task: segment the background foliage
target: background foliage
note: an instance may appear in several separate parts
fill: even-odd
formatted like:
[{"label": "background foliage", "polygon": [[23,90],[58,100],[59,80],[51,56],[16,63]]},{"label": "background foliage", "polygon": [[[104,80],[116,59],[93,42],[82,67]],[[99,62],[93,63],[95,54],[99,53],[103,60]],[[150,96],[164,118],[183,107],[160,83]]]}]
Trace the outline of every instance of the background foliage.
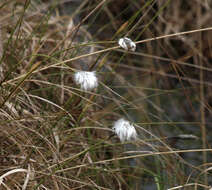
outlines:
[{"label": "background foliage", "polygon": [[[211,24],[212,2],[205,0],[178,1],[168,0],[61,0],[1,0],[0,5],[0,76],[1,82],[0,95],[0,177],[3,181],[0,188],[11,189],[149,189],[183,189],[209,189],[212,181],[210,172],[211,168],[210,132],[212,119],[211,114],[212,88],[211,77],[212,44],[211,31]],[[135,142],[121,143],[117,137],[113,135],[111,128],[115,120],[123,117],[133,122],[139,135],[139,139]],[[91,92],[82,92],[73,80],[73,75],[76,70],[96,71],[100,82],[99,88]],[[117,40],[126,35],[138,44],[135,52],[127,52],[118,47]],[[198,139],[178,139],[181,134],[195,135]],[[182,36],[181,32],[189,32]]]}]

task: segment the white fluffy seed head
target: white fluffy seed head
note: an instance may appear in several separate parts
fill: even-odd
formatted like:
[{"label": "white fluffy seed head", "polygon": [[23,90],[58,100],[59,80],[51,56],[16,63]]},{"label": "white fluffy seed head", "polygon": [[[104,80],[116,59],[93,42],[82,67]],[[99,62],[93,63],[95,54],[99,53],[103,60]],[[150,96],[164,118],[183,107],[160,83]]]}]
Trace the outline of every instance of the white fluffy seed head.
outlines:
[{"label": "white fluffy seed head", "polygon": [[94,70],[93,72],[79,71],[74,74],[74,80],[77,85],[80,85],[81,90],[82,90],[86,91],[91,90],[97,87],[98,85],[98,78],[96,77],[96,73]]},{"label": "white fluffy seed head", "polygon": [[112,128],[115,134],[120,138],[121,142],[122,142],[135,139],[137,138],[137,133],[134,126],[128,121],[122,118],[118,120],[114,123],[114,124],[113,128]]},{"label": "white fluffy seed head", "polygon": [[135,51],[136,49],[136,44],[130,39],[126,37],[119,39],[118,43],[123,49],[128,50]]}]

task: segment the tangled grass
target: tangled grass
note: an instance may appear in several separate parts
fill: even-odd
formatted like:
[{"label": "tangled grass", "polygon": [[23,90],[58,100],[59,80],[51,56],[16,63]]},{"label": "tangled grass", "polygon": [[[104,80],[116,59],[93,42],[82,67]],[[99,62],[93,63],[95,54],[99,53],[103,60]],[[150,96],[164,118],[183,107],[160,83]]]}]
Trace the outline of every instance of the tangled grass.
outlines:
[{"label": "tangled grass", "polygon": [[[1,91],[0,102],[0,146],[1,150],[0,159],[0,189],[52,189],[56,190],[69,189],[100,189],[134,189],[168,190],[181,189],[209,189],[212,182],[211,173],[211,168],[210,125],[212,120],[211,113],[211,80],[212,40],[211,36],[212,24],[211,16],[212,8],[211,2],[206,0],[177,1],[141,0],[29,0],[1,0],[0,5],[0,71]],[[114,122],[121,118],[125,118],[133,123],[138,135],[136,140],[120,142],[112,129]],[[92,90],[81,90],[74,80],[74,74],[79,71],[95,72],[99,83],[98,87]],[[119,47],[118,40],[123,37],[128,37],[136,43],[136,51],[127,51]]]}]

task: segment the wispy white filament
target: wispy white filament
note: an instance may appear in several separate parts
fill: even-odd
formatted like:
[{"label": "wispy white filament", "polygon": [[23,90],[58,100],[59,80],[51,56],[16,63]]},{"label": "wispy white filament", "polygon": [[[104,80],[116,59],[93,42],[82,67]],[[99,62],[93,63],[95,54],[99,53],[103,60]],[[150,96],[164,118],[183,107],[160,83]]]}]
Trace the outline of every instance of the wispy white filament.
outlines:
[{"label": "wispy white filament", "polygon": [[129,140],[136,139],[137,137],[137,133],[134,126],[128,121],[122,118],[118,120],[117,120],[114,124],[113,128],[112,128],[116,135],[120,138],[121,142],[127,141]]},{"label": "wispy white filament", "polygon": [[119,39],[118,43],[123,49],[128,50],[135,51],[136,47],[136,44],[130,39],[126,37]]},{"label": "wispy white filament", "polygon": [[80,85],[81,90],[88,91],[86,90],[91,90],[97,87],[98,85],[98,77],[97,79],[95,71],[93,72],[79,71],[74,74],[74,80],[78,86],[79,85]]}]

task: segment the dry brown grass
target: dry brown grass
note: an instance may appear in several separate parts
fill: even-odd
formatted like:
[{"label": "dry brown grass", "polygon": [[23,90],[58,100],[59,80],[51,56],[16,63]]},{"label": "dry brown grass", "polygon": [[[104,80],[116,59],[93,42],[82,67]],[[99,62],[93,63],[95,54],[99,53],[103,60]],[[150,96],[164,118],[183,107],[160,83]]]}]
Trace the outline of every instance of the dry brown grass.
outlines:
[{"label": "dry brown grass", "polygon": [[[1,85],[0,108],[0,146],[1,150],[0,159],[0,189],[53,189],[58,190],[73,189],[155,189],[159,190],[168,189],[209,189],[212,181],[211,174],[211,149],[210,145],[211,103],[211,80],[212,40],[211,36],[212,22],[211,18],[212,6],[211,2],[197,0],[187,1],[179,0],[175,1],[143,0],[105,0],[79,1],[1,0],[0,5],[0,55],[1,59],[0,72]],[[111,128],[114,122],[121,117],[124,117],[133,122],[139,135],[139,140],[129,143],[121,143],[113,134]],[[73,73],[78,70],[96,71],[100,82],[99,88],[91,92],[82,92],[73,80]],[[117,39],[127,35],[137,43],[136,52],[126,52],[118,46]],[[192,134],[198,136],[198,140],[182,140],[167,137],[180,134]]]}]

